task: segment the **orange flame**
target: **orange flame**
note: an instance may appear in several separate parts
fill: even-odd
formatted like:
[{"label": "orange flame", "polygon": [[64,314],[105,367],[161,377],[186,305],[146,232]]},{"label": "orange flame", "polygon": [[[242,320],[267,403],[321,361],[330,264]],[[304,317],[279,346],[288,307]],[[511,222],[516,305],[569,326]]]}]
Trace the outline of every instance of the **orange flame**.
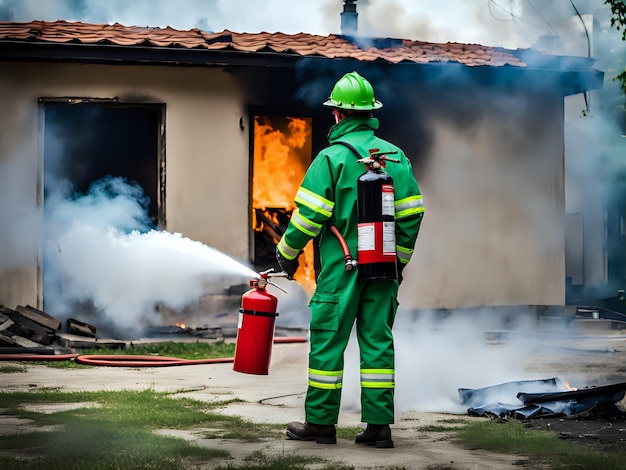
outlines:
[{"label": "orange flame", "polygon": [[565,381],[563,383],[565,387],[568,391],[574,391],[579,390],[576,388],[571,386],[569,382]]},{"label": "orange flame", "polygon": [[177,322],[175,324],[176,326],[182,328],[180,329],[184,329],[186,328],[186,324]]},{"label": "orange flame", "polygon": [[[275,229],[280,224],[277,212],[269,209],[274,208],[284,209],[289,217],[295,208],[293,201],[306,170],[312,159],[312,133],[311,118],[272,118],[256,116],[254,122],[253,182],[252,187],[252,208],[262,210],[262,217],[267,219],[271,224],[258,219],[255,209],[252,214],[254,230],[267,232],[277,244],[281,235]],[[309,243],[300,258],[300,268],[295,276],[299,283],[310,293],[315,285],[313,245]]]},{"label": "orange flame", "polygon": [[311,124],[304,119],[287,117],[289,122],[286,134],[272,127],[271,123],[261,123],[261,118],[257,117],[254,124],[253,185],[253,208],[279,207],[294,210],[293,199],[311,159],[311,148],[306,149],[305,144],[311,144]]}]

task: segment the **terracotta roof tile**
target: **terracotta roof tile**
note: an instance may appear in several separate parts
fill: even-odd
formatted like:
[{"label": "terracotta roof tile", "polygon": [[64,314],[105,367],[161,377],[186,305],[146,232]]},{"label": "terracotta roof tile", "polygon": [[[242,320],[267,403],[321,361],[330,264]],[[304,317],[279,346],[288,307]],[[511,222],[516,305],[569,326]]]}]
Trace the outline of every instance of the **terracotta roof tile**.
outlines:
[{"label": "terracotta roof tile", "polygon": [[129,26],[118,24],[93,24],[58,20],[54,22],[34,21],[27,23],[0,22],[0,41],[17,41],[35,43],[110,44],[131,47],[141,45],[157,47],[216,50],[233,50],[243,52],[269,51],[280,54],[334,58],[351,58],[362,61],[386,61],[391,63],[410,62],[420,63],[441,62],[455,62],[469,66],[481,65],[526,67],[526,63],[519,59],[512,51],[474,44],[449,43],[439,44],[408,40],[394,40],[395,47],[377,47],[377,40],[363,40],[362,49],[358,38],[355,43],[339,35],[318,36],[305,33],[291,34],[262,32],[258,33],[237,33],[226,30],[215,33],[204,32],[198,29],[178,30],[170,27],[160,28]]}]

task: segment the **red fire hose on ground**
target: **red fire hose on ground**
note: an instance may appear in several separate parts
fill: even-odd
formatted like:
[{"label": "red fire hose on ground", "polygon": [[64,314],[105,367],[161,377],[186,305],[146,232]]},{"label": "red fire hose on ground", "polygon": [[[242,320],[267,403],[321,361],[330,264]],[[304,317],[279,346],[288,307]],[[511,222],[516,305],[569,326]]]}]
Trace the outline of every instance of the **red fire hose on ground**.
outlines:
[{"label": "red fire hose on ground", "polygon": [[[157,367],[225,363],[232,363],[235,359],[231,357],[227,358],[185,359],[169,357],[141,355],[82,355],[75,353],[69,354],[0,354],[0,361],[51,361],[74,360],[80,364],[98,366],[137,367]],[[303,337],[279,337],[274,339],[272,343],[300,343],[308,341]]]},{"label": "red fire hose on ground", "polygon": [[77,363],[88,365],[108,366],[131,367],[160,367],[169,366],[192,365],[222,363],[229,363],[233,362],[233,358],[216,358],[198,359],[192,360],[169,357],[142,355],[80,355],[75,358]]}]

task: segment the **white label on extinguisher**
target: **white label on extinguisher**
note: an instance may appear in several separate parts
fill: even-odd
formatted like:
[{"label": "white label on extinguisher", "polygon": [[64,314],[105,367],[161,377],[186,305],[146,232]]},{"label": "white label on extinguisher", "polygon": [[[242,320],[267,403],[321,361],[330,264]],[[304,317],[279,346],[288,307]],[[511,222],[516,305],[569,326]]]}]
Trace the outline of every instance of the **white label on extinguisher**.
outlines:
[{"label": "white label on extinguisher", "polygon": [[238,329],[240,329],[242,328],[243,320],[243,314],[244,313],[240,312],[238,318]]},{"label": "white label on extinguisher", "polygon": [[358,251],[369,251],[375,249],[375,228],[374,223],[362,223],[358,225]]},{"label": "white label on extinguisher", "polygon": [[383,251],[384,255],[394,255],[395,257],[396,251],[395,225],[395,222],[383,222]]},{"label": "white label on extinguisher", "polygon": [[393,185],[388,184],[384,184],[382,187],[382,215],[394,216],[395,212],[394,203],[394,190]]}]

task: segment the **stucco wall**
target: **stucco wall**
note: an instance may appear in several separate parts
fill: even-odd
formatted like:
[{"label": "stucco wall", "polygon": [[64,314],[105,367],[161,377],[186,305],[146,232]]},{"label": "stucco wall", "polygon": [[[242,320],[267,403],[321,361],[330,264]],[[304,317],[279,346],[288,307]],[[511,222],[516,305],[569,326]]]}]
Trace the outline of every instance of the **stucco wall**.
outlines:
[{"label": "stucco wall", "polygon": [[[473,94],[460,89],[458,99],[451,99],[449,89],[431,93],[427,87],[419,87],[423,95],[416,100],[432,141],[416,170],[427,210],[412,262],[407,269],[399,300],[404,309],[429,309],[511,305],[563,305],[564,299],[563,99],[557,93],[486,90]],[[18,304],[39,305],[36,262],[41,218],[36,202],[40,166],[38,97],[78,96],[166,103],[166,230],[200,241],[237,259],[247,259],[249,230],[248,205],[249,150],[246,93],[229,74],[219,69],[204,68],[1,63],[0,68],[0,98],[5,112],[0,113],[0,213],[12,230],[0,229],[0,247],[6,254],[0,261],[0,302],[12,308]],[[416,138],[407,122],[403,139]],[[245,131],[240,130],[239,117],[244,117]],[[16,253],[16,245],[28,247]],[[455,108],[463,102],[464,110]]]},{"label": "stucco wall", "polygon": [[418,181],[423,192],[426,212],[413,259],[405,272],[406,284],[400,290],[400,305],[407,308],[462,308],[483,306],[560,305],[564,304],[564,229],[563,130],[562,99],[556,94],[480,92],[469,102],[470,118],[459,118],[460,113],[453,110],[443,113],[433,110],[429,116],[433,145],[425,168]]},{"label": "stucco wall", "polygon": [[[0,115],[0,167],[1,175],[0,196],[4,201],[2,214],[8,213],[10,219],[1,222],[9,225],[0,230],[2,250],[12,251],[20,247],[20,255],[2,257],[4,273],[0,275],[0,302],[12,308],[17,304],[37,305],[37,274],[36,253],[41,217],[37,212],[36,195],[39,171],[38,97],[73,97],[114,98],[136,102],[157,102],[166,104],[166,206],[167,230],[202,242],[238,259],[246,259],[248,255],[248,133],[240,131],[239,120],[247,114],[240,92],[231,76],[219,69],[162,67],[83,65],[73,64],[23,64],[1,63],[0,68],[0,100],[4,110]],[[24,238],[34,234],[30,244],[24,243]]]}]

